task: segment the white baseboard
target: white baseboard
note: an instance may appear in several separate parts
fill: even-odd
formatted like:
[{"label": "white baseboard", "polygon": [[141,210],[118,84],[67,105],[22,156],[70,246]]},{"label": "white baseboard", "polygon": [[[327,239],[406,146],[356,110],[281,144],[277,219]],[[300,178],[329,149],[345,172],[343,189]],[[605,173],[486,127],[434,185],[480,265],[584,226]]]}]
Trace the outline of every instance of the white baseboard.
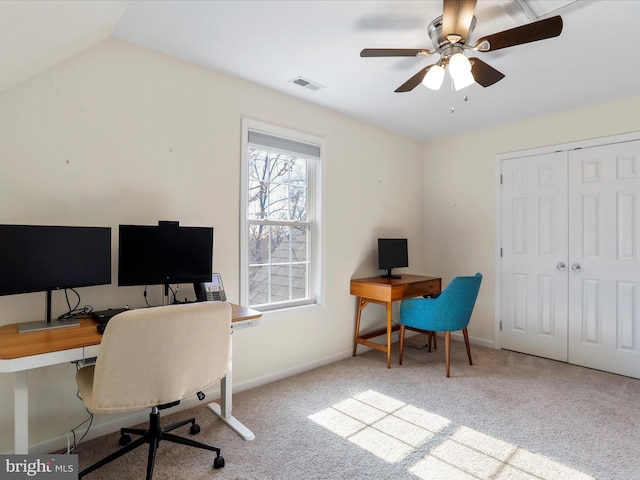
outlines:
[{"label": "white baseboard", "polygon": [[267,375],[248,380],[237,384],[234,384],[233,389],[234,392],[240,392],[271,383],[279,380],[330,364],[335,362],[352,356],[352,351],[348,351],[315,360],[311,362],[288,369],[283,370]]},{"label": "white baseboard", "polygon": [[[470,344],[475,345],[481,346],[489,348],[496,349],[495,342],[491,340],[475,337],[470,336],[469,339]],[[454,339],[463,342],[463,336],[461,332],[452,333],[452,339]]]},{"label": "white baseboard", "polygon": [[[469,338],[470,344],[477,345],[489,348],[495,349],[496,347],[494,341],[482,338],[470,336]],[[463,336],[461,331],[456,332],[452,332],[452,340],[457,341],[463,342]],[[371,348],[363,345],[357,345],[357,353],[365,352],[366,351],[371,350]],[[414,331],[406,330],[405,338],[409,338],[413,336],[420,335],[421,333]],[[393,332],[392,341],[394,343],[399,341],[399,332],[395,331],[397,332]],[[443,338],[443,334],[441,333],[437,336]],[[382,338],[382,334],[380,338]]]}]

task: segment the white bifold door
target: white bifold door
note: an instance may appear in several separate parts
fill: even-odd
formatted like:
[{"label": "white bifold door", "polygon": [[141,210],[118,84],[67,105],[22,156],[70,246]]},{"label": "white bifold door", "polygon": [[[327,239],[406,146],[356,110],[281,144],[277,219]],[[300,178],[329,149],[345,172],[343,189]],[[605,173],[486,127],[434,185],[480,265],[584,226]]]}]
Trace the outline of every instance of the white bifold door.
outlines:
[{"label": "white bifold door", "polygon": [[501,164],[501,342],[503,348],[640,378],[640,140],[504,160]]}]

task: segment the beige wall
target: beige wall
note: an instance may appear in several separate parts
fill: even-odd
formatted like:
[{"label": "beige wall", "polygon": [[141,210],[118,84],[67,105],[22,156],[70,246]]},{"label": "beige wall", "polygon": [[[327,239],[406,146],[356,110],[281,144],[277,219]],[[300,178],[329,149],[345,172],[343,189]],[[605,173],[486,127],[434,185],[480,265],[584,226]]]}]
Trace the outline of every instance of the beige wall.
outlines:
[{"label": "beige wall", "polygon": [[494,344],[495,309],[494,304],[496,275],[495,268],[497,251],[496,228],[496,198],[498,194],[496,155],[504,153],[621,134],[640,130],[640,95],[617,101],[569,111],[428,142],[423,147],[424,164],[423,168],[424,182],[423,252],[426,271],[443,277],[445,285],[453,276],[483,272],[484,278],[473,319],[469,327],[470,336],[477,342],[487,345]]},{"label": "beige wall", "polygon": [[[349,293],[349,279],[354,275],[376,275],[375,240],[379,234],[407,236],[416,247],[421,233],[421,156],[421,143],[367,125],[331,111],[177,60],[111,38],[0,95],[0,223],[20,223],[112,226],[116,254],[118,223],[156,224],[158,220],[178,220],[184,225],[214,226],[214,269],[222,273],[230,302],[239,300],[239,210],[241,117],[245,116],[326,138],[323,203],[323,242],[324,291],[321,306],[265,315],[259,327],[237,331],[234,337],[234,383],[244,388],[351,355],[355,302]],[[34,370],[29,374],[31,443],[46,442],[35,449],[48,448],[70,427],[84,418],[82,406],[75,396],[74,367],[64,365]],[[99,309],[124,305],[144,306],[143,287],[118,288],[114,255],[112,286],[81,288],[82,302]],[[44,311],[44,293],[0,297],[0,324],[41,319]],[[13,450],[12,375],[0,375],[0,452]],[[55,314],[64,312],[64,294],[54,292]],[[384,318],[384,312],[373,307],[367,318],[371,322]],[[149,302],[160,303],[160,287],[153,287]],[[421,265],[420,250],[410,252],[415,265]],[[93,431],[112,418],[97,417]],[[191,285],[185,285],[183,295],[193,296]]]}]

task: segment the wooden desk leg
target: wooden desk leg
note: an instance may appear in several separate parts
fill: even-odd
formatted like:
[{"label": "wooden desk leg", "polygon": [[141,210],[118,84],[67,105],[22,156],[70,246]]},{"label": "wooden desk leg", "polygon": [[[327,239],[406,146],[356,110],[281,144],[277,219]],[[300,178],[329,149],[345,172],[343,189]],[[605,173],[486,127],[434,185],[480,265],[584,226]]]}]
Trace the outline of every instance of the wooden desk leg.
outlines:
[{"label": "wooden desk leg", "polygon": [[387,333],[387,368],[390,369],[391,357],[392,330],[392,302],[388,302],[386,305],[386,311]]},{"label": "wooden desk leg", "polygon": [[367,304],[361,297],[356,297],[357,302],[356,309],[356,320],[354,338],[353,351],[353,355],[351,355],[355,357],[358,343],[359,335],[359,331],[362,311]]}]

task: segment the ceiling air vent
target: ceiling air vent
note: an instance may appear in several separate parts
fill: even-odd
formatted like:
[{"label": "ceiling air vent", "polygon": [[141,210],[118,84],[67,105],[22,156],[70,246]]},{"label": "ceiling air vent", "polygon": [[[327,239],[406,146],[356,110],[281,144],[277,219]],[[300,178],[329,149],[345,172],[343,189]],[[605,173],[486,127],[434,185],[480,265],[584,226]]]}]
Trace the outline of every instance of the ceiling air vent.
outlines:
[{"label": "ceiling air vent", "polygon": [[325,88],[325,87],[319,84],[313,82],[302,77],[297,77],[290,81],[291,82],[309,90],[316,91]]}]

